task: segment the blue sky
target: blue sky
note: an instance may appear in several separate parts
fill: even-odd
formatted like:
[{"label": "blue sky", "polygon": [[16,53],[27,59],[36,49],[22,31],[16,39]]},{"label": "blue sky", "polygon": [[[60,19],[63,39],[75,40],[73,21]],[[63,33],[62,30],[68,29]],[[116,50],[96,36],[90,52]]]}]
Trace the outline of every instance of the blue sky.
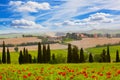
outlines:
[{"label": "blue sky", "polygon": [[95,29],[118,29],[116,30],[120,29],[120,1],[110,0],[68,0],[0,0],[0,33],[19,32],[41,32],[62,31],[83,31]]}]

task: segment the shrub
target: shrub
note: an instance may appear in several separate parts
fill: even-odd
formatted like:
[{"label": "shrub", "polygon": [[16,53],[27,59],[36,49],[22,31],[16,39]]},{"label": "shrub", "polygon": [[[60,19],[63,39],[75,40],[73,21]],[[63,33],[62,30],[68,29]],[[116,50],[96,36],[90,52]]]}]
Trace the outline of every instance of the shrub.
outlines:
[{"label": "shrub", "polygon": [[18,52],[19,49],[18,46],[15,46],[14,48],[15,52]]}]

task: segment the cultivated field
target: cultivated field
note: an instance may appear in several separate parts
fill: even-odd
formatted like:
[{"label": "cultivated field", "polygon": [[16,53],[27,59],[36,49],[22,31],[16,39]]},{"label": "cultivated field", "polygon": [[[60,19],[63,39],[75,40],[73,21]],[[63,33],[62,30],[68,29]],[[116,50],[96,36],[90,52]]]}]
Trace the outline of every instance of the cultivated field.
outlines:
[{"label": "cultivated field", "polygon": [[0,39],[0,44],[4,43],[3,42],[4,40],[6,44],[14,44],[15,45],[23,43],[32,42],[41,42],[41,39],[39,39],[36,37],[26,37],[22,38],[12,38],[4,39]]},{"label": "cultivated field", "polygon": [[112,44],[119,43],[120,42],[120,38],[84,38],[81,40],[75,41],[67,42],[70,43],[79,47],[79,48],[83,47],[81,48],[86,48],[95,47],[97,45]]},{"label": "cultivated field", "polygon": [[[79,48],[83,47],[81,48],[86,48],[95,47],[97,45],[112,44],[119,43],[120,42],[120,38],[84,38],[81,40],[73,41],[67,42],[70,43],[73,45],[75,45],[79,47]],[[0,39],[0,44],[4,43],[3,42],[4,40],[6,44],[16,44],[14,45],[18,44],[30,42],[41,42],[41,39],[39,39],[35,37],[30,37],[26,38],[14,38],[4,39]],[[65,45],[57,43],[58,44],[53,44],[49,45],[51,46],[51,49],[67,49],[67,45]],[[19,47],[19,50],[21,50],[25,47],[30,50],[37,50],[37,45],[33,45],[35,46],[23,46]],[[14,51],[14,47],[10,47],[10,51]],[[2,49],[0,46],[0,53]]]},{"label": "cultivated field", "polygon": [[[59,49],[67,49],[67,45],[63,45],[58,43],[54,44],[50,44],[50,46],[52,50]],[[17,47],[20,49],[18,50],[23,50],[24,47],[31,51],[39,49],[38,48],[38,46],[36,45],[32,45],[34,46],[23,46]],[[14,47],[9,47],[10,52],[11,51],[14,51]],[[2,47],[0,47],[0,53],[2,51]]]}]

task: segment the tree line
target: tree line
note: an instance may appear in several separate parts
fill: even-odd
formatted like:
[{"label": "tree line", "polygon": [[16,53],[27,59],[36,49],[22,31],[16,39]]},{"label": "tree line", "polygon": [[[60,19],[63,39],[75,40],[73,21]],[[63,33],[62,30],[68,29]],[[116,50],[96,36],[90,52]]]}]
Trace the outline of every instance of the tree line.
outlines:
[{"label": "tree line", "polygon": [[[53,64],[54,63],[56,62],[56,56],[55,54],[51,54],[51,52],[50,45],[48,44],[41,44],[39,41],[38,46],[37,57],[34,57],[34,59],[30,53],[29,53],[28,49],[24,48],[22,49],[24,50],[20,50],[18,60],[19,64],[23,64],[36,63],[51,63],[51,60]],[[85,60],[85,52],[83,48],[82,48],[79,50],[77,46],[74,46],[70,44],[68,44],[68,48],[67,51],[68,49],[67,58],[67,63],[81,63],[90,62],[90,63],[94,62],[94,57],[92,53],[88,53],[89,57],[88,55],[88,61]],[[0,63],[6,64],[10,64],[11,62],[10,54],[8,46],[6,50],[5,43],[3,40],[2,58],[2,60],[0,57]],[[104,48],[101,54],[100,55],[99,62],[111,62],[111,59],[109,46],[108,44],[106,51]],[[114,62],[120,62],[119,56],[119,52],[120,51],[116,50],[116,61]],[[58,59],[62,59],[61,57]]]},{"label": "tree line", "polygon": [[[68,44],[68,52],[67,59],[67,63],[84,63],[85,62],[85,58],[84,53],[85,55],[83,48],[80,49],[80,52],[77,46],[73,46],[70,44]],[[109,47],[110,46],[107,46],[107,50],[106,52],[104,48],[103,51],[101,55],[100,56],[99,62],[111,62],[110,52]],[[89,54],[88,61],[90,62],[94,62],[94,58],[92,54],[93,53],[87,53]],[[119,53],[117,49],[116,54],[116,62],[119,62],[120,61],[119,58]],[[79,53],[79,54],[78,55],[78,53]]]}]

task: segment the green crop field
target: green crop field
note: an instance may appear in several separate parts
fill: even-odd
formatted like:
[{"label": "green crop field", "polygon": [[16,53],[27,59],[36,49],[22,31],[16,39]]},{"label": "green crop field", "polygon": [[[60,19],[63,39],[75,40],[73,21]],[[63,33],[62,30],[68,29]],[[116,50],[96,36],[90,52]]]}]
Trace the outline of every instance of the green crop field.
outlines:
[{"label": "green crop field", "polygon": [[[101,54],[103,49],[105,49],[106,51],[107,47],[97,47],[95,48],[89,48],[85,50],[88,52],[90,52],[94,54],[94,55],[97,54]],[[115,60],[116,56],[116,50],[119,50],[120,52],[120,45],[116,46],[110,46],[110,51],[111,59],[114,60]]]},{"label": "green crop field", "polygon": [[6,65],[1,64],[0,67],[0,80],[120,80],[120,63],[83,63],[81,64],[51,64],[53,65],[49,64],[25,64],[21,65],[17,64]]},{"label": "green crop field", "polygon": [[[85,55],[87,51],[89,53],[90,51],[93,55],[97,54],[101,54],[103,49],[106,49],[106,47],[100,47],[96,48],[89,48],[85,50]],[[57,50],[51,50],[51,56],[53,53],[57,56],[58,55],[61,55],[66,58],[67,56],[67,50],[65,49],[59,49]],[[114,61],[116,57],[116,50],[120,50],[120,46],[110,46],[110,51],[111,59]],[[11,62],[14,64],[18,64],[18,62],[19,52],[11,52]],[[37,57],[37,50],[35,51],[29,51],[29,52],[32,56],[33,58],[34,56]],[[1,57],[1,52],[0,55]]]},{"label": "green crop field", "polygon": [[[10,52],[11,59],[11,63],[15,64],[19,64],[18,63],[19,52]],[[51,50],[51,56],[54,52],[55,55],[59,55],[58,54],[63,56],[64,57],[68,56],[67,55],[67,50],[63,49],[59,49],[57,50]],[[37,50],[35,51],[29,51],[29,54],[31,54],[33,58],[34,56],[37,57]],[[1,58],[2,56],[0,51],[0,53]]]}]

